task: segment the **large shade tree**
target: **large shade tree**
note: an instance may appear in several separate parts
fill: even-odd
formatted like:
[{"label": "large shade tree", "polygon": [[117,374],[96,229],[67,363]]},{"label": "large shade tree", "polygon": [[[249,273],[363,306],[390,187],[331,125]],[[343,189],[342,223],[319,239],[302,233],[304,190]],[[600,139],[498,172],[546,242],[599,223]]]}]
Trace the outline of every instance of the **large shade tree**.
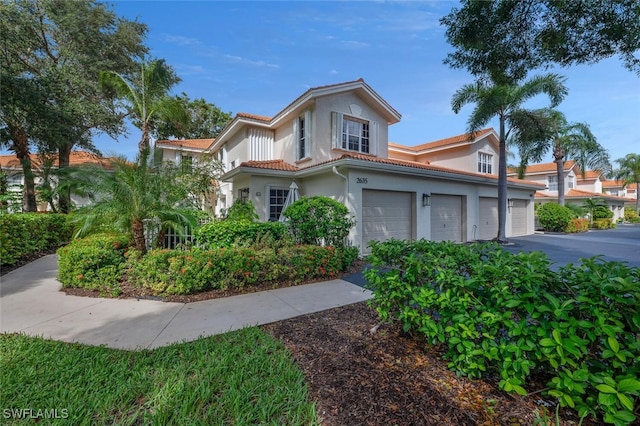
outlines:
[{"label": "large shade tree", "polygon": [[[147,30],[144,24],[119,17],[104,3],[92,0],[80,0],[71,2],[64,0],[17,0],[4,3],[0,9],[0,31],[3,41],[0,46],[3,74],[2,88],[10,95],[2,97],[2,124],[6,131],[4,140],[22,161],[26,178],[30,176],[25,159],[28,152],[36,151],[57,152],[59,168],[68,168],[70,153],[75,146],[95,151],[90,139],[97,132],[105,132],[114,137],[124,130],[122,116],[113,111],[99,86],[98,75],[103,70],[127,74],[134,69],[135,59],[147,51],[142,42]],[[60,192],[60,210],[67,211],[69,207],[69,193]],[[31,182],[27,182],[25,196],[31,198]],[[29,200],[28,210],[36,209]]]},{"label": "large shade tree", "polygon": [[636,211],[640,213],[640,154],[630,153],[625,156],[614,161],[618,164],[618,168],[612,172],[614,178],[622,181],[625,187],[631,184],[636,184]]},{"label": "large shade tree", "polygon": [[582,178],[586,177],[586,172],[590,170],[598,171],[604,174],[610,171],[610,161],[608,151],[597,140],[586,123],[570,123],[562,112],[552,109],[543,109],[535,111],[535,123],[528,120],[517,124],[517,135],[513,140],[520,153],[520,171],[524,170],[529,162],[541,162],[545,155],[550,151],[556,164],[556,173],[558,197],[558,204],[565,205],[564,165],[567,160],[574,160],[580,171]]},{"label": "large shade tree", "polygon": [[159,123],[155,131],[155,136],[159,139],[167,139],[171,138],[184,139],[204,139],[215,138],[232,119],[232,115],[228,112],[224,112],[214,104],[208,102],[202,98],[191,100],[184,92],[174,97],[175,101],[182,105],[184,111],[184,115],[176,117],[168,117],[169,119]]},{"label": "large shade tree", "polygon": [[525,102],[541,94],[549,95],[551,107],[557,106],[567,93],[563,78],[555,73],[534,77],[520,84],[511,84],[480,80],[473,84],[468,84],[459,89],[452,98],[452,110],[457,113],[467,104],[472,103],[475,107],[468,120],[468,131],[472,137],[479,130],[490,122],[493,118],[497,117],[499,121],[499,153],[498,176],[498,241],[506,241],[505,229],[507,198],[506,141],[512,128],[524,120],[524,117],[531,117],[535,112],[521,107]]},{"label": "large shade tree", "polygon": [[129,76],[111,71],[105,71],[100,74],[100,82],[104,90],[115,102],[114,106],[116,110],[126,111],[127,116],[142,133],[138,145],[140,158],[150,147],[151,136],[162,122],[183,122],[187,120],[186,112],[181,102],[169,95],[171,88],[180,81],[174,70],[161,59],[149,60],[151,61],[142,60],[138,65],[136,72]]},{"label": "large shade tree", "polygon": [[640,59],[636,56],[640,46],[640,5],[637,0],[582,1],[550,0],[528,1],[495,0],[461,0],[461,8],[453,8],[451,12],[440,20],[446,28],[446,38],[455,50],[447,56],[445,62],[455,68],[464,68],[476,76],[491,74],[495,82],[504,79],[515,81],[525,78],[530,71],[545,66],[556,64],[565,66],[583,63],[591,64],[608,57],[619,56],[623,61],[625,67],[640,74]]}]

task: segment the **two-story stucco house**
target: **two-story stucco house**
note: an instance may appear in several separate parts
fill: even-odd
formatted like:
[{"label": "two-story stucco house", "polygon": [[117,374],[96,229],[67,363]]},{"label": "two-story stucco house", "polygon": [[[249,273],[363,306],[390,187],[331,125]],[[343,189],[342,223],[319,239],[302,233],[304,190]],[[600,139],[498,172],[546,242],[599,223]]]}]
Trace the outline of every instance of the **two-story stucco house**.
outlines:
[{"label": "two-story stucco house", "polygon": [[[598,171],[585,171],[584,177],[574,160],[569,160],[564,163],[563,171],[565,199],[565,203],[583,204],[586,199],[596,198],[605,200],[612,211],[614,221],[624,217],[624,205],[627,200],[619,196],[608,194],[603,191],[606,181],[603,173]],[[557,200],[558,194],[557,166],[555,162],[550,163],[536,164],[527,167],[524,173],[524,179],[546,185],[545,189],[536,192],[535,202],[541,204]],[[511,175],[516,175],[515,171],[511,170]]]},{"label": "two-story stucco house", "polygon": [[[464,135],[413,147],[388,142],[388,127],[400,121],[401,115],[365,82],[360,80],[312,88],[308,90],[272,117],[240,113],[226,126],[214,141],[157,141],[156,146],[164,150],[164,159],[175,161],[198,152],[213,154],[225,164],[217,210],[227,208],[237,199],[251,200],[262,220],[278,220],[291,183],[295,181],[302,196],[325,195],[344,203],[356,219],[356,225],[349,236],[349,241],[367,253],[367,243],[372,240],[385,240],[390,238],[465,241],[496,238],[497,234],[497,135],[490,128],[477,133],[472,141]],[[534,233],[533,202],[535,191],[544,188],[540,184],[510,179],[508,183],[509,206],[506,221],[506,237]]]}]

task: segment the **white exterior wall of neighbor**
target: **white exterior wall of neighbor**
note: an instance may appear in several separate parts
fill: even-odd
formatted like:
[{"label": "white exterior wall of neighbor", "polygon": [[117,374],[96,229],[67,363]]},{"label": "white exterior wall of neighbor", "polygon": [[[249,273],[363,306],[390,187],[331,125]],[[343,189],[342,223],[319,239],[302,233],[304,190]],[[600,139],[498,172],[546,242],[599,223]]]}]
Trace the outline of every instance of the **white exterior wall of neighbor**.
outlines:
[{"label": "white exterior wall of neighbor", "polygon": [[485,153],[491,155],[492,175],[498,175],[498,158],[499,154],[494,144],[488,138],[484,138],[474,143],[461,146],[418,156],[418,161],[423,162],[427,160],[432,164],[454,169],[458,170],[462,170],[474,173],[478,173],[478,153]]}]

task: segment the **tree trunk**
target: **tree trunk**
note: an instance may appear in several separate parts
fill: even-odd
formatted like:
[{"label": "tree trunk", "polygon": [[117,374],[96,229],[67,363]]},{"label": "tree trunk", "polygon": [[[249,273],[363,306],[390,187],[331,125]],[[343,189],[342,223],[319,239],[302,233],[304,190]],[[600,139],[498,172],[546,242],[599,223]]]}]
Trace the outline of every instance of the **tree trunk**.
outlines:
[{"label": "tree trunk", "polygon": [[558,200],[558,205],[564,206],[565,202],[565,192],[564,183],[565,185],[564,176],[564,161],[561,159],[555,161],[556,163],[557,180]]},{"label": "tree trunk", "polygon": [[636,212],[639,213],[640,213],[640,182],[636,182]]},{"label": "tree trunk", "polygon": [[500,121],[499,161],[498,172],[498,229],[497,242],[506,242],[506,235],[505,231],[506,223],[507,197],[506,151],[505,130],[505,118],[501,116]]},{"label": "tree trunk", "polygon": [[146,244],[144,232],[144,223],[140,220],[134,220],[132,223],[132,231],[136,250],[140,251],[142,255],[146,254]]},{"label": "tree trunk", "polygon": [[68,185],[63,185],[68,178],[66,172],[69,166],[70,162],[71,145],[62,142],[58,150],[58,168],[59,172],[58,177],[58,183],[63,189],[58,191],[58,199],[59,211],[65,214],[69,213],[71,205],[71,192]]},{"label": "tree trunk", "polygon": [[35,181],[32,169],[31,159],[29,154],[28,137],[25,130],[20,126],[9,123],[8,126],[11,138],[13,142],[12,149],[15,153],[22,166],[24,177],[23,200],[23,212],[36,212],[37,208],[35,190]]}]

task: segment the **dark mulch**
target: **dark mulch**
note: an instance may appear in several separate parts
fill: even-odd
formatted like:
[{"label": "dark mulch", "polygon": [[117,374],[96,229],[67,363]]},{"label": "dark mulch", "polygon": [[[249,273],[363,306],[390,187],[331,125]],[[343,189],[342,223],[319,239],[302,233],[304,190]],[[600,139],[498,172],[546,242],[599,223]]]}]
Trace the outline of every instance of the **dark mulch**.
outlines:
[{"label": "dark mulch", "polygon": [[535,421],[536,398],[513,396],[498,391],[495,383],[459,378],[447,368],[438,350],[426,350],[427,346],[418,338],[405,334],[395,325],[383,324],[373,333],[372,329],[379,323],[375,312],[363,302],[262,326],[265,330],[283,342],[306,374],[311,398],[316,401],[318,413],[324,425],[527,425]]}]

